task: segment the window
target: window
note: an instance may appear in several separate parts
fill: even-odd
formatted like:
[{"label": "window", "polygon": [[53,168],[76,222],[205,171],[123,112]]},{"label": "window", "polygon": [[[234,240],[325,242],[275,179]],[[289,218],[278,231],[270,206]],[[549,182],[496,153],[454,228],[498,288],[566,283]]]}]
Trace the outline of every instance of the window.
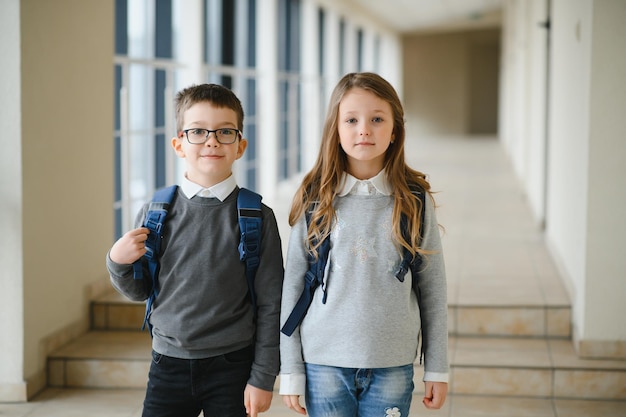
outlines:
[{"label": "window", "polygon": [[364,69],[364,50],[363,52],[364,44],[364,34],[362,29],[358,29],[357,34],[357,61],[358,71],[363,71]]},{"label": "window", "polygon": [[[158,0],[154,2],[142,0],[116,0],[115,91],[115,122],[114,133],[115,155],[115,237],[132,226],[135,214],[156,188],[163,186],[167,180],[166,162],[168,146],[166,140],[173,133],[172,121],[168,120],[170,97],[166,92],[171,90],[172,73],[176,70],[176,64],[172,59],[172,0]],[[132,24],[127,17],[133,15]]]},{"label": "window", "polygon": [[204,38],[204,58],[207,82],[221,84],[233,90],[241,101],[245,113],[243,135],[248,141],[248,147],[244,155],[235,165],[236,175],[239,185],[247,187],[254,190],[258,188],[257,161],[258,154],[257,139],[257,87],[255,30],[256,32],[256,0],[205,0]]},{"label": "window", "polygon": [[279,120],[280,132],[278,178],[283,181],[301,170],[300,157],[301,148],[300,137],[300,101],[301,97],[300,70],[300,0],[279,0],[279,26],[278,41],[279,61],[278,66],[279,72],[278,77],[279,87]]},{"label": "window", "polygon": [[[186,10],[190,3],[167,0],[116,0],[115,5],[115,124],[114,128],[115,170],[115,188],[114,205],[116,238],[133,226],[135,217],[144,202],[149,200],[155,189],[176,181],[182,170],[181,163],[170,149],[169,140],[176,134],[173,103],[176,92],[188,86],[190,77],[195,82],[216,82],[233,89],[244,105],[245,118],[244,135],[250,143],[244,157],[236,164],[238,184],[254,189],[257,185],[256,152],[256,86],[254,33],[256,29],[255,0],[204,0],[203,10]],[[189,17],[191,12],[205,16],[196,33]],[[203,50],[205,55],[199,72],[185,76],[195,64],[194,59],[201,59]]]}]

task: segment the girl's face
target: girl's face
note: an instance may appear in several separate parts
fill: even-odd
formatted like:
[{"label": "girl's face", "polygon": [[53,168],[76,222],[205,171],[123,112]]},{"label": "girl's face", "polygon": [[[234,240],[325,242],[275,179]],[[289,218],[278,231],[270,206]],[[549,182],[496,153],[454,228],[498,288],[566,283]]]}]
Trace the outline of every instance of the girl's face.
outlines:
[{"label": "girl's face", "polygon": [[[244,138],[238,138],[233,144],[223,144],[218,142],[214,133],[211,133],[204,144],[190,144],[184,134],[172,139],[172,145],[177,155],[186,160],[186,175],[189,180],[204,187],[210,187],[226,179],[231,175],[233,162],[242,156],[246,148],[247,142]],[[216,107],[212,102],[198,102],[184,112],[184,122],[183,129],[198,128],[213,130],[224,128],[230,128],[237,129],[237,116],[234,110],[226,107]]]},{"label": "girl's face", "polygon": [[344,96],[339,105],[338,131],[341,147],[347,155],[348,173],[360,179],[368,179],[373,177],[381,171],[384,165],[385,153],[393,139],[394,120],[390,104],[373,93],[360,88],[352,88]]}]

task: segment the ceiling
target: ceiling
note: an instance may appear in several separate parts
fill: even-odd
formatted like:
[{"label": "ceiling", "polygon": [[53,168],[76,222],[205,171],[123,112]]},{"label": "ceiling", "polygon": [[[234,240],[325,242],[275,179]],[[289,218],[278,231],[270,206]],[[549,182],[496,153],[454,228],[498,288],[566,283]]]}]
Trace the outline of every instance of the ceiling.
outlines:
[{"label": "ceiling", "polygon": [[387,27],[402,33],[441,31],[462,30],[485,27],[491,27],[500,25],[501,9],[503,0],[351,0],[352,4],[357,4],[369,14],[384,22]]}]

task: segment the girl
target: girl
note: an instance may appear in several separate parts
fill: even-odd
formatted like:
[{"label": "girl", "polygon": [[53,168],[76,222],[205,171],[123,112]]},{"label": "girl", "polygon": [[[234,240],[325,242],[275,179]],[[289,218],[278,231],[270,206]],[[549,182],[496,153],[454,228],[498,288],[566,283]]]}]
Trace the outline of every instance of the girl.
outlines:
[{"label": "girl", "polygon": [[[285,323],[302,292],[309,254],[317,256],[321,240],[330,236],[331,247],[323,282],[300,325],[291,336],[281,334],[281,359],[280,392],[286,405],[298,413],[313,416],[405,417],[409,415],[413,387],[413,364],[417,356],[420,329],[422,333],[422,349],[425,359],[425,394],[423,402],[427,408],[436,409],[443,405],[447,392],[447,292],[438,226],[429,184],[423,174],[408,167],[404,159],[404,112],[396,92],[386,80],[374,73],[352,73],[343,77],[333,91],[324,127],[320,153],[313,168],[305,177],[294,198],[289,219],[292,230],[289,242],[283,288],[281,323]],[[412,280],[394,276],[405,250],[424,259],[420,267],[418,291],[412,289]],[[410,191],[417,187],[428,196],[421,200]],[[307,411],[300,404],[300,395],[305,395]],[[305,213],[312,210],[308,227]]]}]

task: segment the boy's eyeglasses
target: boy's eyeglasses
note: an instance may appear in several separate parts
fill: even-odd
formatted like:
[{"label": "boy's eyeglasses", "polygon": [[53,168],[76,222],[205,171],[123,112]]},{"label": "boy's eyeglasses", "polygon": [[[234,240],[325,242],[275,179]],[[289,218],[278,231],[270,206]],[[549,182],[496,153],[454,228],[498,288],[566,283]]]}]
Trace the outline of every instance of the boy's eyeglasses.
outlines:
[{"label": "boy's eyeglasses", "polygon": [[224,128],[213,130],[198,128],[194,128],[190,129],[182,130],[181,137],[183,132],[187,138],[187,139],[190,144],[198,144],[198,145],[206,143],[211,133],[214,133],[217,140],[220,144],[233,144],[241,134],[240,130],[232,128]]}]

